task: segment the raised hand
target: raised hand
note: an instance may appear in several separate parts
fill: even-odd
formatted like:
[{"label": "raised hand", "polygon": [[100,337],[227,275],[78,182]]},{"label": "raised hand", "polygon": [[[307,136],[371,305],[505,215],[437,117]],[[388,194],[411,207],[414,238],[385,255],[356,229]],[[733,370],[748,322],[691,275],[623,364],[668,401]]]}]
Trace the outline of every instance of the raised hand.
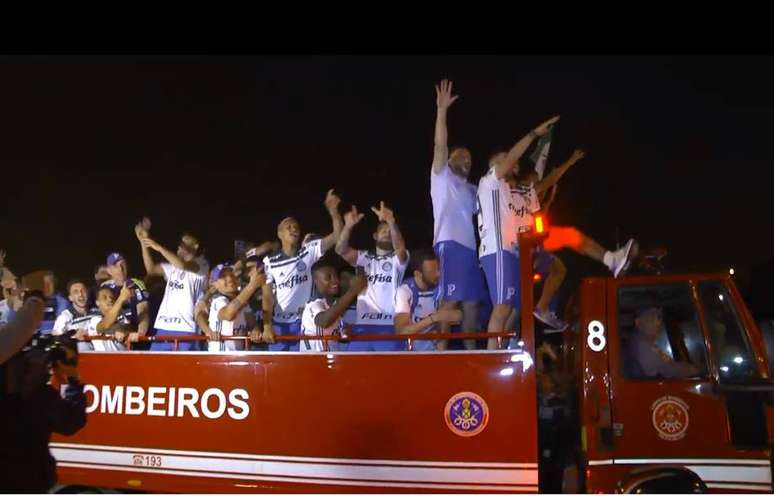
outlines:
[{"label": "raised hand", "polygon": [[379,222],[385,222],[389,224],[394,224],[395,220],[393,211],[387,207],[382,200],[380,203],[380,208],[378,209],[375,207],[371,207],[371,209],[378,218]]},{"label": "raised hand", "polygon": [[345,227],[352,227],[362,220],[364,216],[364,214],[359,213],[356,206],[353,205],[351,210],[344,215]]},{"label": "raised hand", "polygon": [[159,251],[160,247],[157,242],[156,242],[152,239],[148,237],[139,238],[143,246],[157,251]]},{"label": "raised hand", "polygon": [[585,157],[585,153],[583,150],[577,149],[575,150],[574,150],[570,158],[570,162],[575,163],[584,158]]},{"label": "raised hand", "polygon": [[534,133],[540,136],[544,136],[552,125],[559,121],[560,116],[554,116],[543,123],[534,129]]},{"label": "raised hand", "polygon": [[327,210],[331,211],[337,209],[341,201],[340,197],[334,193],[334,189],[331,189],[327,192],[324,204]]},{"label": "raised hand", "polygon": [[460,97],[456,95],[452,96],[452,82],[445,79],[440,82],[440,85],[435,86],[437,96],[436,101],[437,107],[440,109],[447,109]]}]

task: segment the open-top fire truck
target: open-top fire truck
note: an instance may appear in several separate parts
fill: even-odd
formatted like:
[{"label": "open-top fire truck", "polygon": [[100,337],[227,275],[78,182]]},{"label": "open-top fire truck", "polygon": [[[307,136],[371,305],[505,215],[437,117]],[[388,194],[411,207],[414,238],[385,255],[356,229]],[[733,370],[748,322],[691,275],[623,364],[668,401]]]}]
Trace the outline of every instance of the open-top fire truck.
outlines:
[{"label": "open-top fire truck", "polygon": [[[87,397],[88,425],[73,437],[54,436],[50,447],[58,463],[60,489],[72,491],[99,488],[146,491],[203,492],[530,492],[540,491],[603,492],[771,492],[774,431],[774,383],[769,376],[763,338],[729,275],[647,275],[620,278],[598,277],[583,279],[567,315],[572,327],[563,334],[552,372],[568,386],[558,398],[537,385],[547,372],[539,370],[532,310],[522,311],[519,334],[496,333],[502,349],[487,351],[357,353],[175,352],[82,353],[79,366]],[[672,361],[692,361],[701,371],[687,379],[645,376],[628,350],[635,329],[634,312],[655,299],[664,317],[659,347]],[[533,309],[532,250],[544,234],[538,229],[520,238],[522,309]]]}]

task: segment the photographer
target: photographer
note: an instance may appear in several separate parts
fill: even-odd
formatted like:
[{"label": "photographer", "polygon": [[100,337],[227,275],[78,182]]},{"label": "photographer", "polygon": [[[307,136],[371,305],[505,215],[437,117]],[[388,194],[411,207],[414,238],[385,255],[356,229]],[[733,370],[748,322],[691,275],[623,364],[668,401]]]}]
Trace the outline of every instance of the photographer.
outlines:
[{"label": "photographer", "polygon": [[[56,464],[48,449],[49,438],[52,432],[71,436],[86,424],[85,400],[76,369],[77,355],[76,347],[56,342],[51,338],[39,340],[30,348],[18,353],[40,325],[44,312],[44,302],[39,293],[29,296],[12,321],[0,329],[0,440],[0,489],[5,492],[46,492],[56,483]],[[48,384],[52,372],[60,383],[67,384],[63,397]]]}]

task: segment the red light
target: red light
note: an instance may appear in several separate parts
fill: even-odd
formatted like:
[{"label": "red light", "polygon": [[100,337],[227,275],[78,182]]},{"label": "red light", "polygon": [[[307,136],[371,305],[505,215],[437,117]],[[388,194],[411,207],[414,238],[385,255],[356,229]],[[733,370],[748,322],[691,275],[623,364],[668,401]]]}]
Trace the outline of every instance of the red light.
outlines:
[{"label": "red light", "polygon": [[535,273],[534,275],[533,273],[533,278],[534,282],[539,282],[542,278],[541,274],[537,273]]},{"label": "red light", "polygon": [[534,217],[535,229],[536,233],[537,233],[541,234],[545,232],[546,228],[543,217],[542,215],[537,215]]}]

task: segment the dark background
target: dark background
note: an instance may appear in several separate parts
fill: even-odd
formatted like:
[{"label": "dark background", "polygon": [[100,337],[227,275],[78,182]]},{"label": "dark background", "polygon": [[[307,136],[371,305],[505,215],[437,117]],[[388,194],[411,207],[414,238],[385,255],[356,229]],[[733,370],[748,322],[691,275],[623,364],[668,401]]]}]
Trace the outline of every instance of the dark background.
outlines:
[{"label": "dark background", "polygon": [[[774,159],[774,57],[686,57],[337,56],[287,57],[116,57],[0,58],[0,153],[3,214],[0,218],[1,246],[8,251],[7,265],[19,275],[43,268],[54,269],[61,283],[75,275],[93,280],[93,268],[113,249],[127,254],[132,274],[144,274],[132,226],[145,214],[153,220],[152,234],[173,249],[183,229],[201,237],[212,265],[232,258],[234,238],[258,241],[275,236],[275,224],[288,213],[298,216],[306,230],[326,234],[331,226],[322,204],[326,189],[335,187],[347,206],[353,201],[363,210],[383,199],[394,208],[410,248],[429,246],[433,239],[429,182],[435,103],[434,82],[448,76],[461,97],[450,110],[450,143],[467,145],[474,153],[473,181],[478,181],[490,151],[508,147],[544,119],[561,113],[548,164],[555,165],[580,146],[588,155],[562,179],[551,221],[577,226],[610,248],[634,235],[644,247],[668,247],[670,268],[677,271],[737,271],[737,279],[758,313],[766,313],[772,296],[769,282],[774,276],[770,189]],[[605,267],[565,252],[570,286],[581,276],[605,273]],[[366,246],[376,218],[369,213],[352,244]]]}]

